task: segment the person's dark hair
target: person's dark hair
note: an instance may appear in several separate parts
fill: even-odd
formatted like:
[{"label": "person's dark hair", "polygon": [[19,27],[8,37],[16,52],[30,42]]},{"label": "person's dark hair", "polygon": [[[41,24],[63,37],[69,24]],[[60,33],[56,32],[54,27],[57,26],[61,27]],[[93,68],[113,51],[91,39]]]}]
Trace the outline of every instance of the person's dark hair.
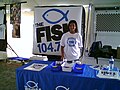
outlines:
[{"label": "person's dark hair", "polygon": [[[69,29],[69,25],[72,23],[75,23],[76,27],[75,32],[78,33],[78,31],[77,22],[74,20],[70,20],[68,24],[68,29]],[[69,30],[69,31],[70,31],[71,30]]]}]

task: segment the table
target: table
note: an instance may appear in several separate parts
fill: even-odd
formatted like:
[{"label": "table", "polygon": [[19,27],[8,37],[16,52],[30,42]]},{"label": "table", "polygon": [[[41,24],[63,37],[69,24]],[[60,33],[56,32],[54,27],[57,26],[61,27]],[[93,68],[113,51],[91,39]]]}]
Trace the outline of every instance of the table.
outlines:
[{"label": "table", "polygon": [[[32,61],[27,64],[20,67],[16,69],[16,76],[17,90],[120,90],[120,80],[114,79],[108,79],[100,78],[96,77],[97,71],[89,67],[89,65],[85,65],[84,72],[83,74],[76,73],[72,72],[65,72],[59,71],[61,72],[55,72],[51,71],[50,66],[51,61],[39,61],[33,60],[35,61]],[[35,71],[25,70],[24,68],[34,63],[37,63],[48,64],[48,66],[42,70],[40,71]]]},{"label": "table", "polygon": [[22,65],[26,64],[25,63],[25,61],[29,61],[29,59],[28,58],[20,57],[9,57],[8,60],[14,60],[21,61]]}]

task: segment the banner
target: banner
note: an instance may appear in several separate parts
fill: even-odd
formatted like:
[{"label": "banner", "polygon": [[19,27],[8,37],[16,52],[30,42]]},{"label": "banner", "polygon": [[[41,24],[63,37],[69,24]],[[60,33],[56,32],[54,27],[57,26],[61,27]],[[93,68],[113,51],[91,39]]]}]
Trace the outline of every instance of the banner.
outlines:
[{"label": "banner", "polygon": [[[6,50],[7,46],[7,30],[6,26],[7,28],[6,18],[6,14],[5,10],[6,12],[6,7],[5,6],[1,6],[0,9],[0,55],[1,53],[0,57],[0,58],[3,57],[1,58],[5,57],[3,56],[6,52],[7,48]],[[1,52],[1,51],[2,51],[3,52]],[[2,56],[1,57],[1,55],[2,55]],[[5,56],[6,56],[7,55],[5,55]]]},{"label": "banner", "polygon": [[15,4],[10,4],[10,24],[14,24],[19,23],[20,25],[21,21],[21,3],[13,3]]},{"label": "banner", "polygon": [[20,30],[21,16],[21,3],[13,3],[15,4],[10,4],[10,24],[14,25],[13,26],[12,35],[13,38],[20,38]]},{"label": "banner", "polygon": [[0,39],[5,39],[5,30],[4,17],[4,11],[2,10],[0,10]]},{"label": "banner", "polygon": [[62,6],[50,7],[52,6],[47,7],[43,6],[44,7],[40,6],[42,7],[37,6],[39,7],[35,7],[34,18],[34,22],[33,45],[33,54],[37,54],[54,55],[60,55],[60,42],[62,35],[68,31],[68,26],[67,26],[70,20],[76,20],[76,21],[78,25],[78,29],[80,34],[81,34],[82,24],[82,15],[83,7],[81,6]]}]

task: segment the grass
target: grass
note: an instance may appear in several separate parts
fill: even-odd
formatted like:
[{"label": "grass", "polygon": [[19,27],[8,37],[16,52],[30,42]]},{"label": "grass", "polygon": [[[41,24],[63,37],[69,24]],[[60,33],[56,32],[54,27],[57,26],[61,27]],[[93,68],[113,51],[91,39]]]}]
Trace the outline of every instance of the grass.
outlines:
[{"label": "grass", "polygon": [[12,62],[10,63],[6,63],[5,61],[1,61],[0,59],[0,90],[16,90],[16,72],[15,74],[16,68],[17,68],[21,66],[21,63]]}]

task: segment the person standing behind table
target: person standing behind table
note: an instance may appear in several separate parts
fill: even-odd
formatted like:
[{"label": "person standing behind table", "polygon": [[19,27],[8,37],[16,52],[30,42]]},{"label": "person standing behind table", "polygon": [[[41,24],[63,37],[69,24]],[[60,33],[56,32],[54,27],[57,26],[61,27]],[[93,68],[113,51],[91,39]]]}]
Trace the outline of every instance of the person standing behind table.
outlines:
[{"label": "person standing behind table", "polygon": [[71,20],[68,25],[69,31],[63,34],[60,42],[61,48],[61,59],[64,60],[62,59],[67,59],[67,62],[71,62],[79,60],[79,59],[81,55],[81,51],[79,50],[83,47],[82,40],[82,36],[81,36],[79,32],[78,34],[77,22],[75,20]]}]

